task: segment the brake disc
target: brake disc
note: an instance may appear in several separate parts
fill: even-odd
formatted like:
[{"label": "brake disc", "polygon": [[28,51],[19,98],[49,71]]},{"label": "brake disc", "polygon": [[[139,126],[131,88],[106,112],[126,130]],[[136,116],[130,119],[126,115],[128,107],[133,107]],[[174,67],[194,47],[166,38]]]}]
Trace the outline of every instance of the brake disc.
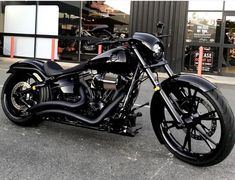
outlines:
[{"label": "brake disc", "polygon": [[[212,120],[207,122],[210,122],[210,124],[208,123],[206,127],[206,131],[204,128],[205,133],[210,137],[213,136],[214,132],[215,133],[217,125],[217,120]],[[213,111],[213,110],[208,102],[207,102],[203,99],[199,97],[197,97],[200,105],[201,103],[207,110],[209,112]],[[195,131],[191,131],[191,137],[194,139],[199,140],[203,140],[201,136],[202,135],[197,134]],[[211,116],[212,118],[216,116],[214,115]]]},{"label": "brake disc", "polygon": [[[31,85],[26,82],[18,82],[13,88],[11,94],[11,100],[12,104],[14,107],[15,108],[19,111],[23,111],[27,110],[27,107],[16,98],[15,99],[15,94],[16,96],[17,92],[23,91],[27,89],[31,88]],[[26,94],[26,96],[26,98],[30,98],[28,97],[27,96],[29,96],[29,94],[28,94]]]}]

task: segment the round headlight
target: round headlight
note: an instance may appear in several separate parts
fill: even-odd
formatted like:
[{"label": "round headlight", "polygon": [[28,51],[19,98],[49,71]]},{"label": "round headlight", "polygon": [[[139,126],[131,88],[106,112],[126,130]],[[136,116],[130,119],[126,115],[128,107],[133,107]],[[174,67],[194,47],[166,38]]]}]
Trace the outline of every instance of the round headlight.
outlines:
[{"label": "round headlight", "polygon": [[161,52],[161,46],[160,48],[159,44],[155,44],[153,47],[153,52],[157,54]]},{"label": "round headlight", "polygon": [[153,47],[152,51],[154,52],[154,57],[159,58],[161,58],[162,52],[162,50],[159,44],[155,44]]}]

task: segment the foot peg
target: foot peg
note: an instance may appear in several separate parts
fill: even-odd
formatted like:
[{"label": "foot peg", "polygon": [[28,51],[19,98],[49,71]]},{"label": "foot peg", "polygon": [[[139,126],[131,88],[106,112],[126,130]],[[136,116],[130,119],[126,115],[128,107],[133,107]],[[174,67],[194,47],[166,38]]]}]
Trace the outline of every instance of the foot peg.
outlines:
[{"label": "foot peg", "polygon": [[132,109],[132,113],[133,112],[147,105],[149,105],[149,102],[147,102],[143,104]]},{"label": "foot peg", "polygon": [[128,115],[127,117],[132,118],[142,117],[142,113],[140,112],[136,112],[138,113],[133,113]]}]

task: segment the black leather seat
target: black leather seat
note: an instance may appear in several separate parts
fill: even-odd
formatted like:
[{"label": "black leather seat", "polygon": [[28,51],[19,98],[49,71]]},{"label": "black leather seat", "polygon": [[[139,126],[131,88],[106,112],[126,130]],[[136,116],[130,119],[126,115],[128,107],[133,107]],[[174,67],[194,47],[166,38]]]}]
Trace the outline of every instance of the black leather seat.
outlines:
[{"label": "black leather seat", "polygon": [[47,61],[44,65],[44,69],[47,75],[50,76],[54,76],[60,74],[61,74],[64,69],[57,63],[53,61]]},{"label": "black leather seat", "polygon": [[65,70],[66,69],[64,69],[57,63],[53,61],[46,61],[48,62],[44,63],[44,67],[45,73],[49,76],[57,76],[63,74],[75,72],[78,72],[84,70],[86,67],[87,63],[84,63],[73,67]]}]

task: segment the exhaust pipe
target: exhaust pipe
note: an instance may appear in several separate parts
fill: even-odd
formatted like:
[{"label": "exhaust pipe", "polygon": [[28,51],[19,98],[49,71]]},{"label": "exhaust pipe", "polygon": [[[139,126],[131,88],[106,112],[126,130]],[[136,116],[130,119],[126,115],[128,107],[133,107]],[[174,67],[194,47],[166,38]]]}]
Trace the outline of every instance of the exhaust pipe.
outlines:
[{"label": "exhaust pipe", "polygon": [[81,106],[85,103],[85,95],[83,90],[80,86],[79,91],[79,93],[81,97],[81,98],[77,103],[73,103],[62,101],[49,101],[40,103],[30,108],[31,109],[27,110],[31,112],[42,111],[46,109],[53,109],[51,108],[60,109],[75,109]]},{"label": "exhaust pipe", "polygon": [[38,112],[36,112],[36,115],[41,115],[51,113],[56,113],[68,116],[76,119],[83,123],[90,125],[95,125],[100,123],[107,115],[109,113],[113,110],[124,97],[125,95],[125,93],[123,92],[109,105],[103,111],[98,117],[94,119],[90,119],[81,115],[75,113],[70,111],[57,109],[51,109],[45,110]]}]

